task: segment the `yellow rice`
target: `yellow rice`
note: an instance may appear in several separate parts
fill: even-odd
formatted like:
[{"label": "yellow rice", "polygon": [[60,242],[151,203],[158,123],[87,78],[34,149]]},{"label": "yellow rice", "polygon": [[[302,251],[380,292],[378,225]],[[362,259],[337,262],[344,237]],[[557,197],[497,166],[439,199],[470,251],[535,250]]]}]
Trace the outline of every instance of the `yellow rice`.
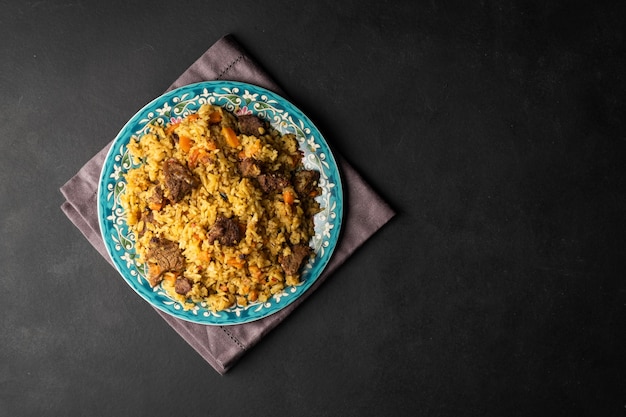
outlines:
[{"label": "yellow rice", "polygon": [[[265,194],[254,179],[242,177],[237,168],[237,162],[244,157],[253,157],[272,170],[292,171],[301,168],[300,155],[296,138],[290,134],[282,135],[270,127],[258,137],[239,134],[235,146],[227,140],[222,132],[223,127],[236,127],[236,117],[220,107],[205,104],[193,115],[165,126],[154,125],[144,136],[131,139],[127,147],[137,166],[125,174],[127,186],[120,200],[127,213],[127,225],[136,239],[135,246],[140,262],[145,264],[150,240],[155,236],[177,242],[185,258],[185,267],[182,274],[193,286],[185,295],[175,293],[171,271],[164,274],[161,287],[188,310],[199,302],[215,312],[236,305],[244,306],[254,302],[264,302],[287,286],[297,285],[300,281],[300,274],[286,275],[277,260],[280,254],[289,255],[290,246],[309,242],[314,233],[312,218],[320,209],[314,198],[297,198],[295,203],[287,204],[281,193]],[[179,202],[166,204],[158,209],[151,208],[149,200],[155,186],[164,182],[163,161],[174,158],[189,167],[201,184]],[[237,219],[245,230],[240,241],[234,246],[225,246],[216,241],[210,242],[206,239],[207,231],[219,216]],[[182,137],[189,140],[190,148],[182,146]],[[220,117],[219,123],[214,122],[217,113]],[[144,220],[151,211],[151,221]]]}]

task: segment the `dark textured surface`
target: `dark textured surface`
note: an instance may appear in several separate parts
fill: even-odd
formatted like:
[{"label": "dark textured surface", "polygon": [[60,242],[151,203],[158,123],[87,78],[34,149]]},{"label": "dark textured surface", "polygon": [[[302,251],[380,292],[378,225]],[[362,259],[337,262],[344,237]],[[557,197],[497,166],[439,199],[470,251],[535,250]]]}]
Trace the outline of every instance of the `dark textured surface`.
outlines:
[{"label": "dark textured surface", "polygon": [[[0,415],[134,415],[467,416],[622,416],[626,408],[626,363],[623,339],[626,332],[626,175],[624,7],[618,2],[452,2],[254,2],[242,0],[235,2],[197,2],[193,6],[160,1],[129,4],[119,1],[0,1],[0,248],[2,272],[0,300]],[[225,376],[219,376],[156,315],[97,253],[61,212],[59,187],[112,138],[133,113],[161,92],[216,40],[229,32],[269,71],[297,105],[310,115],[331,143],[398,210],[398,216],[370,240],[285,322],[253,349]]]}]

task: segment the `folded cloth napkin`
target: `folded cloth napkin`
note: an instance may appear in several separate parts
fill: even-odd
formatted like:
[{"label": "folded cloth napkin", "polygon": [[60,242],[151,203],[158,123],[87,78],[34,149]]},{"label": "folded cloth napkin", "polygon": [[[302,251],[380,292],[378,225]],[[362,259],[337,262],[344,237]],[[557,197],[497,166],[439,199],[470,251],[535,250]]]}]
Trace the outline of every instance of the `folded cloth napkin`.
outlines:
[{"label": "folded cloth napkin", "polygon": [[[370,187],[344,159],[336,155],[344,186],[344,216],[342,233],[333,256],[322,274],[311,288],[289,306],[270,316],[250,323],[228,326],[214,326],[202,325],[181,320],[155,309],[172,328],[177,332],[220,374],[225,374],[247,350],[251,348],[280,323],[361,245],[396,214]],[[196,82],[221,79],[251,83],[282,94],[278,86],[235,40],[232,35],[227,35],[214,44],[171,85],[166,91]],[[112,264],[100,233],[97,211],[97,192],[100,172],[110,144],[89,160],[77,174],[60,188],[66,200],[61,207],[63,211],[94,247]]]}]

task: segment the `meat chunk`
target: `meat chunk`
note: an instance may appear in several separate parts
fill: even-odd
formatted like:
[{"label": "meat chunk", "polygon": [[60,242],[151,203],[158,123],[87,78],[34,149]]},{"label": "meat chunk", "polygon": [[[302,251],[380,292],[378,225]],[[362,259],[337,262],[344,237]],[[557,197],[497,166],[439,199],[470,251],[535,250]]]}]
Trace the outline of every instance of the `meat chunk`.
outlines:
[{"label": "meat chunk", "polygon": [[255,178],[261,175],[262,171],[260,162],[252,158],[245,158],[240,161],[238,166],[241,174],[244,177],[251,178]]},{"label": "meat chunk", "polygon": [[201,183],[192,173],[189,169],[174,158],[169,158],[164,163],[163,170],[165,177],[165,182],[164,186],[170,200],[174,202],[178,202],[181,200]]},{"label": "meat chunk", "polygon": [[185,266],[185,262],[183,254],[179,247],[178,243],[164,238],[152,238],[150,241],[150,246],[147,253],[147,261],[150,266],[149,269],[148,280],[154,288],[161,280],[162,276],[165,272],[182,272]]},{"label": "meat chunk", "polygon": [[184,295],[188,293],[191,290],[192,286],[188,279],[184,277],[178,277],[175,282],[175,292],[179,294]]},{"label": "meat chunk", "polygon": [[279,191],[290,184],[289,179],[283,175],[276,173],[263,173],[257,177],[259,184],[265,193],[269,193],[273,191]]},{"label": "meat chunk", "polygon": [[293,184],[296,191],[300,196],[307,196],[316,190],[320,176],[319,171],[313,170],[300,170],[295,173],[294,176]]},{"label": "meat chunk", "polygon": [[242,115],[238,117],[238,126],[239,130],[242,134],[255,136],[257,137],[261,135],[265,130],[265,124],[263,120],[258,117],[254,115]]},{"label": "meat chunk", "polygon": [[228,246],[234,246],[238,243],[242,236],[242,232],[237,221],[235,220],[220,216],[208,231],[207,240],[212,244],[216,239],[221,245]]},{"label": "meat chunk", "polygon": [[307,245],[301,244],[292,246],[290,255],[280,255],[278,260],[282,267],[286,275],[295,275],[300,269],[305,262],[312,253],[312,249]]}]

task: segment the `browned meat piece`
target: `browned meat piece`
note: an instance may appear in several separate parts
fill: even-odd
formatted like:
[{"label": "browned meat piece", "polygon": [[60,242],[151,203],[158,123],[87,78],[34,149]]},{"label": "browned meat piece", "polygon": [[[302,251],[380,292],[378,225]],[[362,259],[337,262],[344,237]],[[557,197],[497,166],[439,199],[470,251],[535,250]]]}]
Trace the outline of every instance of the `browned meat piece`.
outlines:
[{"label": "browned meat piece", "polygon": [[210,243],[213,243],[216,239],[221,245],[228,246],[233,246],[237,244],[242,237],[242,233],[240,228],[238,222],[233,219],[231,219],[220,216],[208,231],[207,238]]},{"label": "browned meat piece", "polygon": [[262,174],[257,177],[259,184],[263,190],[267,193],[274,191],[279,191],[290,184],[289,180],[285,176],[275,173],[269,173],[265,174]]},{"label": "browned meat piece", "polygon": [[178,202],[181,200],[196,187],[200,184],[200,181],[192,174],[190,170],[174,158],[166,160],[163,167],[165,178],[165,186],[169,199],[174,202]]},{"label": "browned meat piece", "polygon": [[179,294],[184,295],[188,293],[191,289],[191,284],[188,279],[187,279],[183,277],[178,277],[175,282],[175,292]]},{"label": "browned meat piece", "polygon": [[311,170],[299,170],[294,175],[294,187],[299,196],[307,196],[311,194],[317,187],[320,176],[319,171]]},{"label": "browned meat piece", "polygon": [[181,272],[184,270],[185,262],[183,254],[179,247],[178,243],[164,238],[152,238],[150,242],[150,246],[147,253],[147,260],[150,266],[149,269],[148,279],[152,287],[156,285],[162,280],[162,275],[166,272]]},{"label": "browned meat piece", "polygon": [[265,129],[265,124],[263,120],[254,115],[242,115],[238,117],[238,124],[239,130],[242,134],[255,136],[259,137],[261,133],[260,128]]},{"label": "browned meat piece", "polygon": [[261,163],[253,158],[245,158],[239,162],[239,169],[243,177],[254,178],[258,177],[261,173]]},{"label": "browned meat piece", "polygon": [[308,245],[299,244],[295,245],[291,248],[291,254],[285,256],[281,254],[278,259],[286,275],[295,275],[299,270],[313,251]]}]

